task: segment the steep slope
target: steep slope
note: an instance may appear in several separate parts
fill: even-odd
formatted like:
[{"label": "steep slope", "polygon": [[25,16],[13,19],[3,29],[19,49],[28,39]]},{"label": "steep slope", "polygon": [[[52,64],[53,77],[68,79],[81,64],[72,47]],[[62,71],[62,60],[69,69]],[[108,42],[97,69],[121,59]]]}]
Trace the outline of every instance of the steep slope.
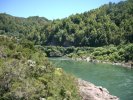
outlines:
[{"label": "steep slope", "polygon": [[75,78],[63,72],[63,70],[58,68],[57,69],[45,58],[45,54],[38,48],[34,48],[33,43],[30,42],[25,40],[17,40],[16,38],[4,36],[0,36],[0,86],[0,100],[38,100],[42,98],[44,99],[51,100],[65,100],[63,99],[70,100],[80,100],[80,98],[78,94],[78,90],[76,86],[75,79]]},{"label": "steep slope", "polygon": [[47,38],[46,44],[52,45],[69,46],[91,46],[95,47],[98,46],[102,46],[112,44],[118,45],[123,43],[127,43],[129,42],[133,43],[133,2],[132,0],[128,0],[126,1],[122,1],[117,4],[113,3],[111,3],[101,6],[101,7],[82,14],[71,15],[70,17],[59,20],[55,20],[49,25],[45,28],[44,29],[45,34],[48,34],[45,36],[49,36]]},{"label": "steep slope", "polygon": [[35,42],[33,43],[37,44],[44,45],[49,45],[70,46],[90,46],[92,47],[103,46],[111,44],[117,45],[125,43],[133,43],[133,2],[132,0],[128,0],[126,1],[122,1],[117,4],[109,2],[111,3],[104,5],[99,8],[81,14],[71,15],[70,17],[59,20],[59,19],[51,21],[49,21],[45,18],[43,18],[36,16],[27,18],[19,18],[15,17],[5,14],[0,14],[0,34],[3,34],[16,35],[20,37],[25,37],[30,40]]}]

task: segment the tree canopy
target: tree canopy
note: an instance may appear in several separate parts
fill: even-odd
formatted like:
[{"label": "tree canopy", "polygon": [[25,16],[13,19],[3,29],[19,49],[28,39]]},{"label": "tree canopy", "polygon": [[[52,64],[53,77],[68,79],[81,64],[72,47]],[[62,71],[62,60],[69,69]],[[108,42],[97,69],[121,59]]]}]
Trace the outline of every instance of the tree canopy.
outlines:
[{"label": "tree canopy", "polygon": [[106,4],[96,9],[86,12],[79,14],[72,15],[66,18],[62,19],[58,19],[51,21],[45,18],[40,17],[36,16],[27,18],[23,18],[15,17],[5,14],[0,14],[0,34],[17,35],[15,36],[21,37],[25,37],[29,40],[34,41],[35,44],[44,45],[66,46],[87,46],[96,47],[108,45],[112,44],[116,45],[129,43],[133,43],[133,2],[132,0],[128,0],[126,1],[122,1],[118,3],[117,4],[113,3]]}]

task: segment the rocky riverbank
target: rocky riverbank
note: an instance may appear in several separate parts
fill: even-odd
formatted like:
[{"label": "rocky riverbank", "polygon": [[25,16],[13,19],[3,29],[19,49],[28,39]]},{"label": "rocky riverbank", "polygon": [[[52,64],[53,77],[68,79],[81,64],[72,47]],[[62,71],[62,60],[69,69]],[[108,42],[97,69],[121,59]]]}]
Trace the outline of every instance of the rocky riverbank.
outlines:
[{"label": "rocky riverbank", "polygon": [[110,94],[109,95],[109,91],[107,89],[100,86],[96,86],[93,84],[89,82],[79,79],[78,78],[77,83],[79,88],[79,92],[82,99],[83,100],[119,100],[119,98]]},{"label": "rocky riverbank", "polygon": [[83,61],[97,63],[107,63],[108,64],[117,65],[128,68],[133,68],[133,62],[126,62],[128,63],[122,62],[112,62],[99,60],[95,59],[91,59],[90,57],[81,57],[77,58],[71,58],[74,60],[79,61]]}]

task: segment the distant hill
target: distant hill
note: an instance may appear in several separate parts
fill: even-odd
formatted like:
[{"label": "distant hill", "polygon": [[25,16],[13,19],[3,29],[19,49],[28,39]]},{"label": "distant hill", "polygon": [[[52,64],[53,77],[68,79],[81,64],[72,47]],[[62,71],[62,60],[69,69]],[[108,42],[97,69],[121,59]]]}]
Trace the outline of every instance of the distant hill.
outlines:
[{"label": "distant hill", "polygon": [[34,41],[35,44],[45,45],[66,46],[87,46],[96,47],[108,45],[112,44],[117,45],[129,43],[133,43],[133,2],[132,0],[128,0],[126,1],[122,1],[116,4],[111,2],[102,6],[99,8],[80,14],[72,15],[67,18],[50,21],[48,19],[36,16],[27,18],[21,18],[15,17],[5,14],[0,14],[0,34],[16,35],[17,36],[21,37],[25,37],[29,40]]},{"label": "distant hill", "polygon": [[31,34],[37,34],[39,32],[40,34],[40,28],[44,26],[51,21],[49,21],[49,20],[43,17],[41,17],[35,16],[26,18],[20,17],[15,17],[8,14],[2,13],[0,15],[0,34],[4,34],[16,36],[22,37],[26,37],[30,35]]},{"label": "distant hill", "polygon": [[44,22],[48,22],[49,20],[47,18],[43,17],[36,16],[33,16],[26,18],[31,21],[35,21],[42,22],[40,21]]}]

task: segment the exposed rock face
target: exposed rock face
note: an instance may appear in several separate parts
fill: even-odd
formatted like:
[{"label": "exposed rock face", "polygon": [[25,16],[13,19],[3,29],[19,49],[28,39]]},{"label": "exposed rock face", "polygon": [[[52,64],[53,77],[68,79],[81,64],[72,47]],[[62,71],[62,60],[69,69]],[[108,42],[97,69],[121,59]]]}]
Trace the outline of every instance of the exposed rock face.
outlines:
[{"label": "exposed rock face", "polygon": [[93,84],[89,82],[83,81],[85,80],[78,79],[78,81],[79,91],[82,98],[82,100],[119,100],[119,98],[115,96],[110,95],[107,89],[100,86],[96,86]]}]

